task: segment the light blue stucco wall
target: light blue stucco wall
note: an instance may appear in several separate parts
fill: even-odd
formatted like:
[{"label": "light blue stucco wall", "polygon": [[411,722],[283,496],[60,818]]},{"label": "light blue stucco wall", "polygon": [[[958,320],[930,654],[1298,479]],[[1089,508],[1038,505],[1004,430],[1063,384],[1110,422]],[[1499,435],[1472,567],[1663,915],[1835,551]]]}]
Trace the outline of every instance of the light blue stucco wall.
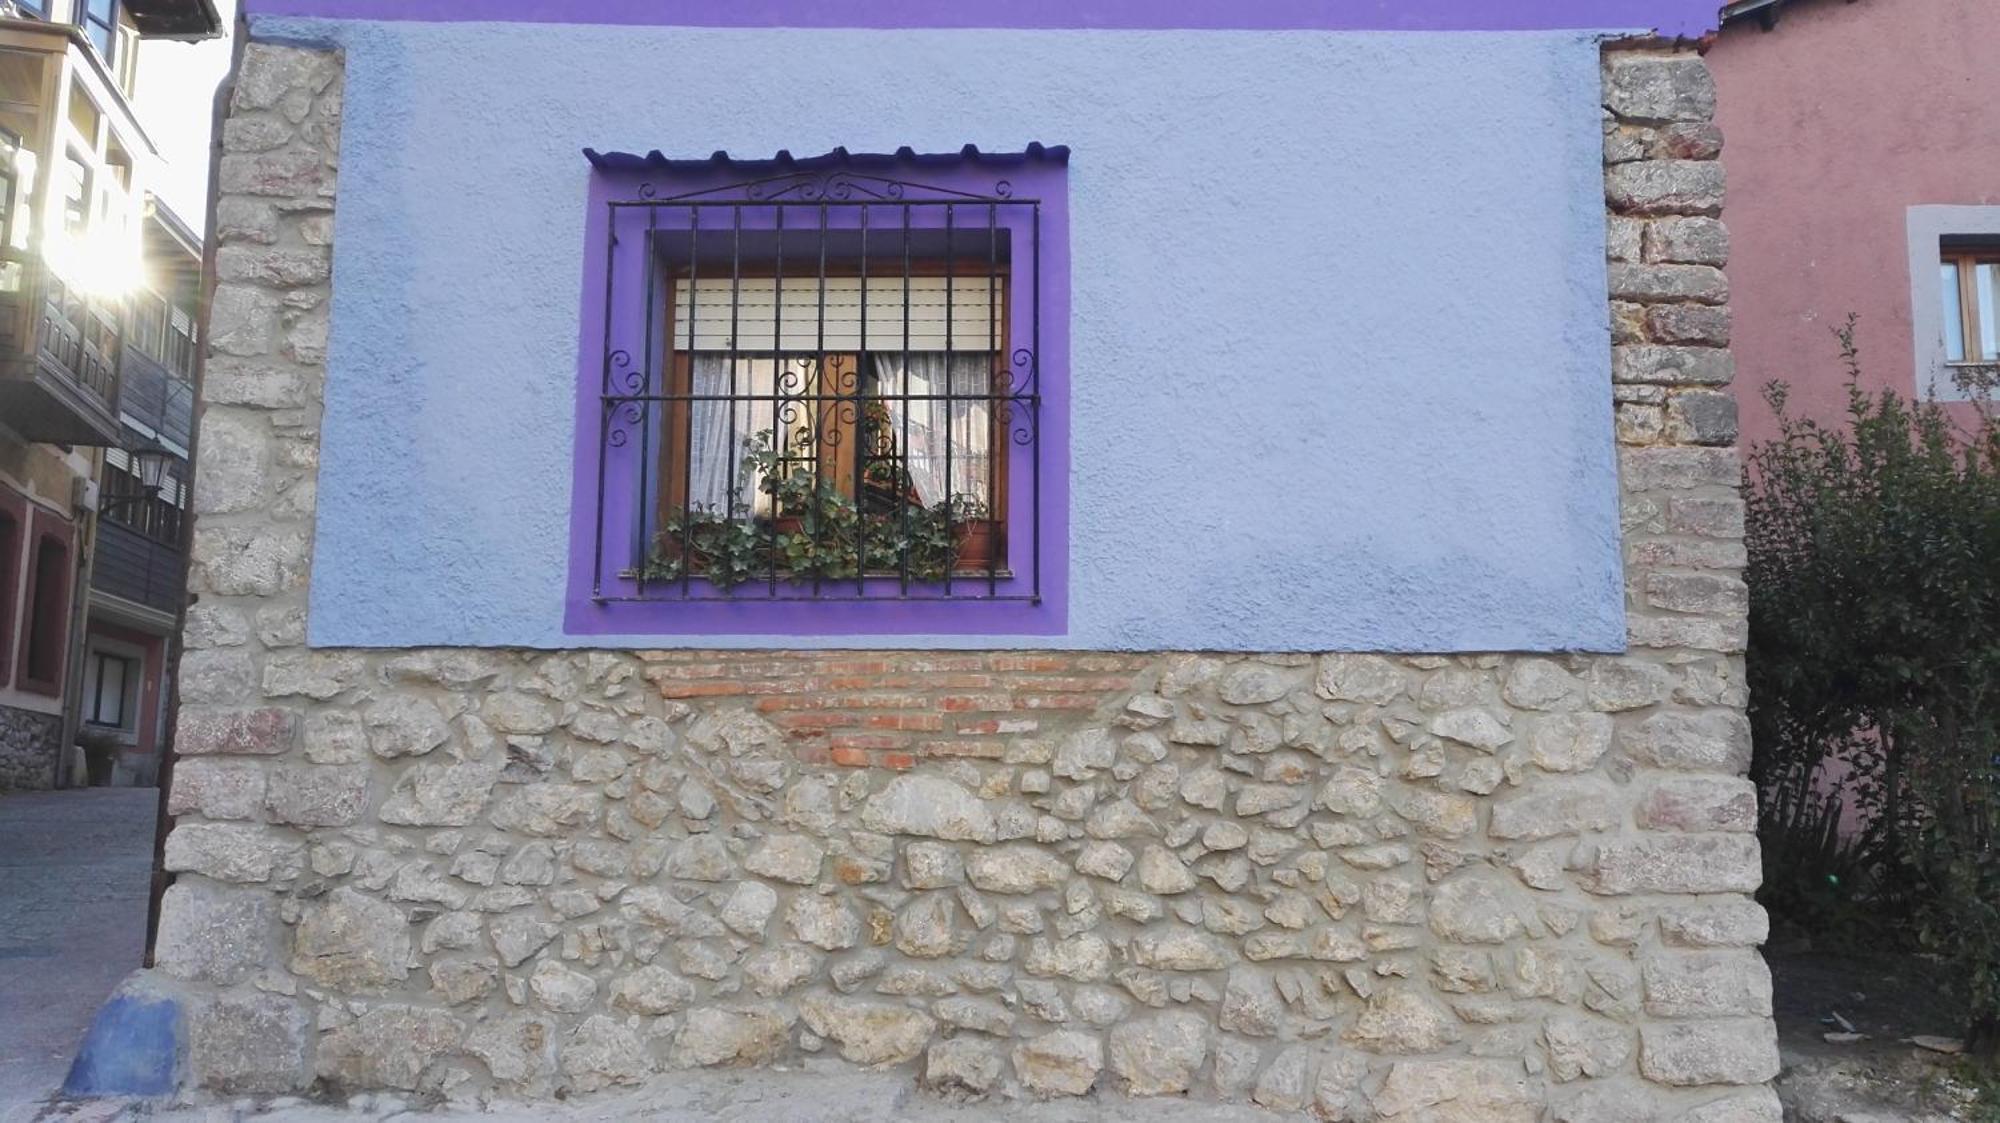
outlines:
[{"label": "light blue stucco wall", "polygon": [[[1603,242],[1598,40],[1587,33],[1431,33],[721,30],[504,24],[334,23],[258,18],[257,38],[341,44],[348,52],[333,311],[309,633],[315,645],[653,645],[653,637],[566,637],[563,633],[586,179],[581,147],[692,154],[1019,147],[1031,139],[1070,145],[1073,423],[1069,635],[1037,638],[882,637],[901,646],[1284,650],[1619,650],[1624,644]],[[871,644],[852,637],[678,637],[676,646]]]}]

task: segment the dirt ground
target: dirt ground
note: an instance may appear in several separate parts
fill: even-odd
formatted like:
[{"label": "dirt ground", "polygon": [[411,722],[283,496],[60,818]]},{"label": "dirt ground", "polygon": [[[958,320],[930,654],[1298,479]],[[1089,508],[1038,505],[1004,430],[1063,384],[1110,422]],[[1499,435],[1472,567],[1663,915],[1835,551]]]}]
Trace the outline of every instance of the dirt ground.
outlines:
[{"label": "dirt ground", "polygon": [[[1909,1123],[1960,1120],[2000,1123],[2000,1106],[1968,1079],[1964,1058],[1917,1047],[1909,1039],[1921,1035],[1956,1039],[1963,1026],[1963,1003],[1933,960],[1908,953],[1834,954],[1779,946],[1766,951],[1774,977],[1775,1009],[1784,1068],[1777,1088],[1794,1123]],[[1855,1042],[1828,1042],[1826,1034],[1844,1032],[1836,1013],[1867,1039]]]}]

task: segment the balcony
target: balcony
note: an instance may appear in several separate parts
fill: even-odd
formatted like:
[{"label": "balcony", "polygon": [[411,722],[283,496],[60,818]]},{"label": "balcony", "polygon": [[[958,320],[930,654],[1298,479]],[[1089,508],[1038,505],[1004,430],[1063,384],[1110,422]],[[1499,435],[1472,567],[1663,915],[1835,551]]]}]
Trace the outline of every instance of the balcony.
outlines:
[{"label": "balcony", "polygon": [[193,391],[188,376],[176,372],[135,345],[123,346],[120,362],[118,411],[126,433],[121,446],[130,449],[148,448],[154,444],[183,454],[191,442]]},{"label": "balcony", "polygon": [[121,381],[115,361],[116,333],[94,310],[65,311],[54,298],[43,298],[35,315],[13,294],[0,293],[0,318],[7,330],[0,330],[0,419],[27,441],[93,446],[119,444],[123,438],[118,415]]}]

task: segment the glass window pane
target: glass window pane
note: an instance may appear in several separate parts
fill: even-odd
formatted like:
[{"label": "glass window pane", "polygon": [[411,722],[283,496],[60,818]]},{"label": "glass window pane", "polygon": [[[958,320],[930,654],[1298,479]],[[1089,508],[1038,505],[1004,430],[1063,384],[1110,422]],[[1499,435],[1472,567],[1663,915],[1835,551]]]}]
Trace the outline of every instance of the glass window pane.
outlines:
[{"label": "glass window pane", "polygon": [[1963,313],[1960,295],[1959,268],[1957,262],[1947,261],[1942,264],[1940,280],[1942,299],[1942,312],[1946,358],[1949,362],[1961,362],[1966,360],[1966,343],[1963,326]]},{"label": "glass window pane", "polygon": [[1996,291],[2000,291],[2000,263],[1980,263],[1977,268],[1976,280],[1979,341],[1979,358],[1983,361],[2000,360],[2000,316],[1996,316]]}]

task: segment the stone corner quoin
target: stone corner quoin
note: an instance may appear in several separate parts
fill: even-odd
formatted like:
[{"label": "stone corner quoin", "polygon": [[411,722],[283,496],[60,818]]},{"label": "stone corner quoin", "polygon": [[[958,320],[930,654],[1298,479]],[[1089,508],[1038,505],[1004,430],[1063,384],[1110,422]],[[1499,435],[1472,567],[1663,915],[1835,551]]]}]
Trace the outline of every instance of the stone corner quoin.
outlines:
[{"label": "stone corner quoin", "polygon": [[1349,1119],[1493,1118],[1776,1120],[1776,1050],[1765,966],[1744,687],[1745,599],[1719,149],[1712,83],[1696,54],[1610,48],[1604,59],[1608,262],[1631,651],[1623,656],[685,652],[307,649],[304,638],[342,84],[338,55],[252,42],[230,100],[224,142],[189,614],[158,971],[186,993],[191,1080],[212,1096],[338,1088],[539,1099],[635,1083],[673,1068],[794,1064],[808,1054],[905,1071],[935,1090],[1007,1097],[1182,1094]]}]

